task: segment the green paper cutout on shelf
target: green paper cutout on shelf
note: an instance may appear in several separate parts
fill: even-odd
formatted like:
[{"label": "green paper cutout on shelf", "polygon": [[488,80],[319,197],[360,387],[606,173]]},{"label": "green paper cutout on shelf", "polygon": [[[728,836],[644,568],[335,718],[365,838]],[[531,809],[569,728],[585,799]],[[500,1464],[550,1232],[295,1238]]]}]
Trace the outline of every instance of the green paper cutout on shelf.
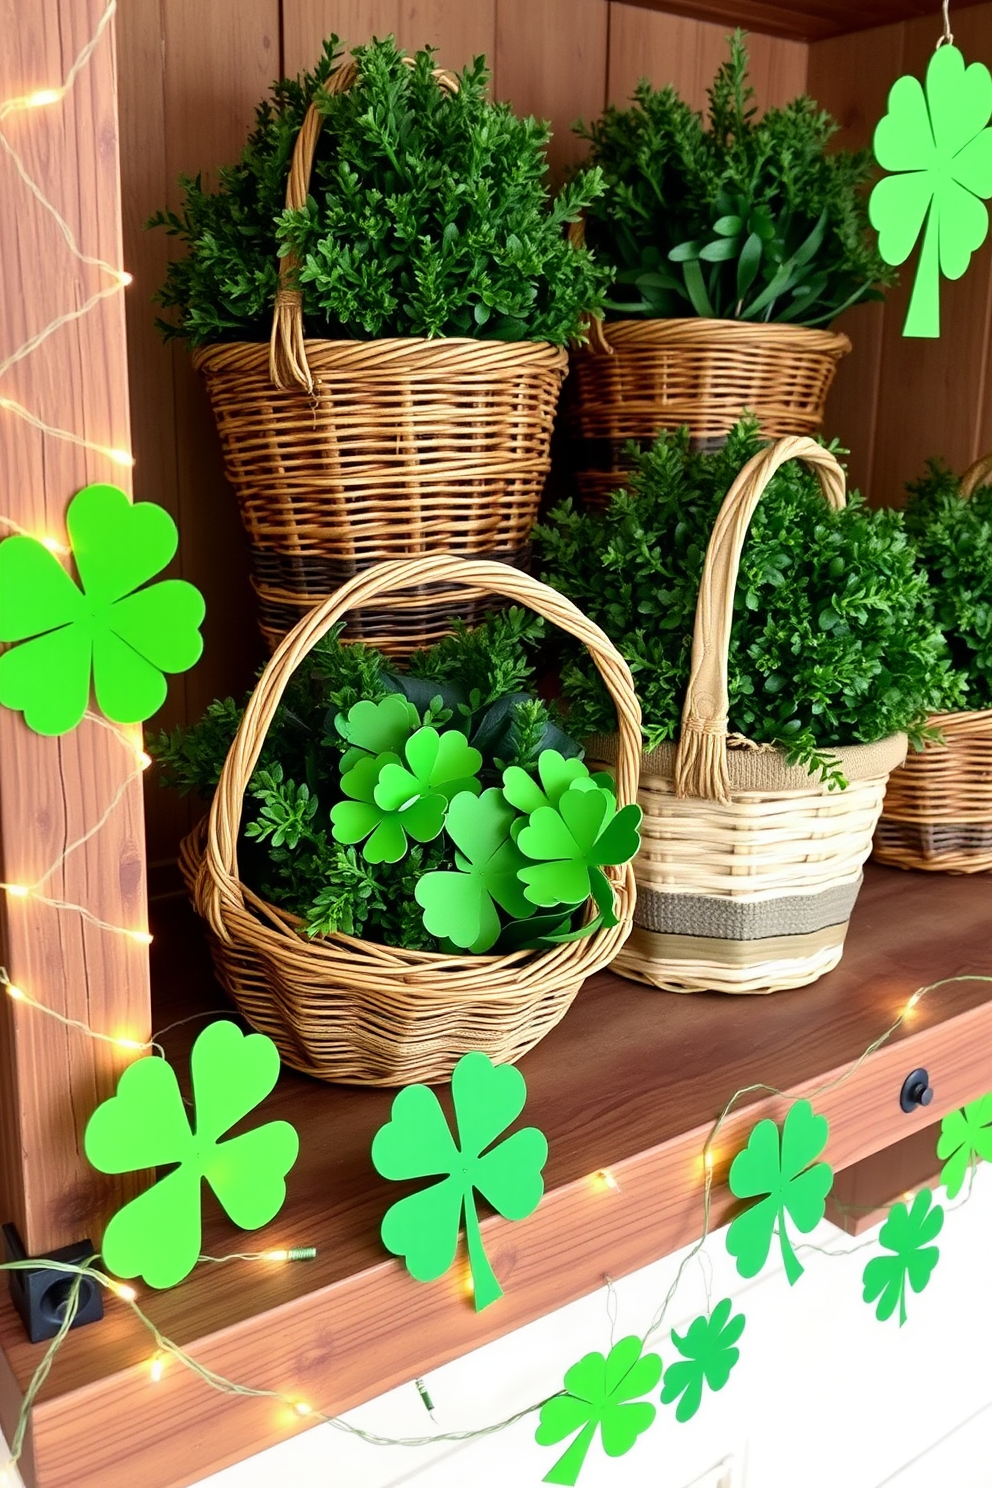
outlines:
[{"label": "green paper cutout on shelf", "polygon": [[443,1275],[454,1262],[463,1213],[476,1310],[481,1310],[503,1295],[483,1246],[476,1205],[476,1191],[506,1219],[521,1220],[536,1210],[544,1191],[542,1172],[548,1150],[546,1138],[535,1126],[519,1130],[495,1146],[490,1145],[521,1114],[527,1097],[524,1077],[513,1065],[494,1066],[484,1054],[476,1052],[461,1057],[454,1069],[451,1085],[458,1135],[457,1147],[435,1093],[425,1085],[412,1085],[400,1091],[393,1101],[390,1121],[377,1132],[372,1145],[372,1163],[383,1177],[393,1180],[438,1176],[442,1181],[397,1201],[382,1218],[381,1237],[387,1250],[403,1258],[410,1274],[418,1281],[432,1281]]},{"label": "green paper cutout on shelf", "polygon": [[510,828],[517,815],[498,789],[492,788],[477,797],[469,793],[458,794],[449,805],[444,828],[458,850],[456,857],[457,871],[441,870],[425,873],[416,884],[415,897],[424,910],[423,922],[429,933],[458,947],[481,953],[493,947],[503,930],[496,905],[520,921],[535,913],[535,907],[526,898],[517,872],[528,863],[511,838]]},{"label": "green paper cutout on shelf", "polygon": [[917,1294],[926,1287],[939,1258],[939,1248],[930,1244],[941,1231],[945,1212],[940,1204],[932,1204],[932,1192],[922,1188],[914,1198],[911,1210],[901,1201],[893,1205],[879,1233],[879,1243],[894,1254],[872,1258],[863,1272],[863,1300],[869,1304],[878,1299],[876,1317],[882,1322],[892,1316],[898,1303],[900,1328],[906,1321],[906,1280]]},{"label": "green paper cutout on shelf", "polygon": [[936,49],[927,68],[926,91],[911,74],[898,78],[889,94],[887,112],[874,131],[874,156],[885,170],[900,173],[886,176],[874,186],[869,203],[869,219],[879,233],[879,252],[886,262],[899,266],[907,259],[922,230],[924,234],[914,286],[903,332],[904,336],[939,337],[939,274],[953,280],[961,278],[988,231],[988,211],[981,201],[992,196],[992,77],[982,62],[966,67],[960,51],[949,43]]},{"label": "green paper cutout on shelf", "polygon": [[992,1093],[988,1093],[963,1108],[949,1112],[942,1121],[936,1152],[939,1158],[946,1159],[939,1178],[949,1200],[954,1199],[960,1191],[970,1166],[979,1160],[992,1161]]},{"label": "green paper cutout on shelf", "polygon": [[591,775],[586,765],[578,757],[565,758],[555,749],[546,749],[541,752],[536,765],[540,784],[530,772],[517,765],[508,767],[503,773],[503,793],[507,800],[520,811],[529,815],[541,807],[557,808],[563,794],[570,788],[589,789],[596,787],[614,792],[613,778],[604,772]]},{"label": "green paper cutout on shelf", "polygon": [[658,1412],[652,1403],[639,1399],[656,1388],[662,1374],[662,1360],[657,1354],[642,1354],[642,1340],[631,1335],[618,1341],[605,1359],[602,1353],[590,1352],[568,1369],[564,1377],[564,1391],[543,1404],[535,1439],[540,1446],[556,1445],[576,1430],[578,1434],[542,1481],[548,1484],[575,1485],[598,1428],[605,1453],[613,1458],[629,1453],[640,1435],[652,1425]]},{"label": "green paper cutout on shelf", "polygon": [[430,725],[419,729],[404,744],[405,766],[397,754],[390,751],[375,756],[363,755],[341,779],[341,789],[351,800],[337,803],[331,810],[332,836],[346,846],[366,839],[362,852],[368,863],[397,862],[408,852],[408,836],[422,843],[435,839],[442,829],[450,800],[461,791],[477,795],[482,788],[475,777],[482,764],[482,757],[457,730],[440,734]]},{"label": "green paper cutout on shelf", "polygon": [[90,1119],[83,1138],[87,1159],[98,1171],[117,1174],[176,1164],[176,1169],[118,1211],[105,1231],[102,1252],[106,1267],[120,1277],[141,1276],[150,1287],[168,1288],[183,1280],[197,1263],[201,1242],[201,1180],[207,1181],[231,1220],[242,1229],[256,1229],[272,1221],[286,1200],[285,1177],[296,1161],[300,1144],[294,1127],[282,1120],[274,1121],[221,1143],[220,1138],[270,1094],[278,1078],[280,1063],[277,1047],[263,1034],[244,1035],[232,1022],[219,1021],[208,1026],[195,1041],[190,1058],[196,1129],[191,1131],[175,1072],[164,1059],[151,1056],[137,1060],[122,1073],[116,1095],[101,1103]]},{"label": "green paper cutout on shelf", "polygon": [[341,775],[347,774],[362,758],[390,753],[399,760],[400,753],[410,737],[421,725],[421,719],[416,707],[401,694],[393,692],[378,702],[360,700],[349,709],[347,715],[339,713],[334,720],[338,734],[352,746],[343,755],[340,764]]},{"label": "green paper cutout on shelf", "polygon": [[723,1388],[740,1356],[740,1350],[735,1346],[744,1330],[746,1318],[741,1312],[731,1317],[732,1299],[723,1299],[713,1310],[711,1315],[697,1317],[690,1325],[684,1338],[672,1330],[671,1339],[684,1358],[669,1366],[665,1373],[661,1398],[662,1403],[669,1404],[677,1400],[676,1419],[680,1422],[688,1421],[700,1408],[704,1383],[713,1392]]},{"label": "green paper cutout on shelf", "polygon": [[23,713],[26,725],[41,735],[61,735],[78,726],[87,708],[92,676],[97,702],[106,718],[123,725],[142,721],[154,714],[166,699],[165,673],[181,673],[194,665],[202,653],[203,598],[193,585],[175,578],[147,585],[172,559],[179,543],[175,523],[164,509],[148,501],[132,505],[125,493],[111,485],[91,485],[78,492],[67,507],[66,522],[81,589],[40,540],[19,534],[0,542],[0,641],[21,642],[0,656],[0,704]]},{"label": "green paper cutout on shelf", "polygon": [[640,807],[630,804],[617,813],[612,791],[580,781],[561,795],[557,808],[539,807],[530,817],[528,824],[517,834],[517,846],[536,863],[519,871],[527,898],[536,905],[547,908],[559,904],[581,904],[592,894],[607,926],[616,924],[612,888],[601,867],[625,863],[636,854],[640,844],[638,829],[642,815]]},{"label": "green paper cutout on shelf", "polygon": [[793,1249],[786,1227],[786,1214],[801,1233],[810,1233],[824,1217],[826,1197],[834,1179],[830,1164],[815,1161],[826,1147],[829,1129],[827,1118],[814,1114],[808,1100],[798,1100],[790,1108],[781,1129],[770,1119],[760,1120],[752,1130],[746,1147],[734,1157],[729,1176],[730,1191],[739,1198],[765,1197],[736,1217],[728,1229],[727,1250],[736,1259],[738,1273],[747,1279],[756,1275],[766,1264],[776,1227],[786,1275],[792,1286],[805,1271]]}]

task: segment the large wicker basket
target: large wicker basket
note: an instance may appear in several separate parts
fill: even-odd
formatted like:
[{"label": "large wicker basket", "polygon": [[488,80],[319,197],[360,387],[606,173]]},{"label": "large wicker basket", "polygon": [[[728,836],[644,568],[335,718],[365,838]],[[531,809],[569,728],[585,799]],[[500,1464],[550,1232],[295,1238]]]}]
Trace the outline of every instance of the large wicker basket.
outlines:
[{"label": "large wicker basket", "polygon": [[[527,567],[530,539],[550,462],[550,434],[568,358],[564,350],[548,343],[409,338],[371,340],[305,340],[301,291],[294,287],[295,264],[291,255],[282,259],[270,347],[252,343],[221,344],[196,352],[193,362],[204,375],[221,439],[227,475],[235,491],[249,540],[260,627],[270,648],[312,608],[353,575],[382,560],[449,551]],[[356,610],[349,619],[348,638],[360,639],[400,656],[446,635],[450,615],[478,619],[482,604],[440,581]],[[296,143],[287,185],[286,206],[303,206],[323,117],[311,104]],[[356,77],[357,65],[352,61],[331,76],[328,92],[344,91]],[[438,86],[454,92],[458,79],[438,68]]]},{"label": "large wicker basket", "polygon": [[624,485],[630,466],[626,442],[651,443],[660,430],[688,426],[692,438],[704,447],[721,440],[746,409],[756,416],[768,437],[816,433],[822,425],[826,398],[840,358],[852,348],[849,339],[841,333],[786,325],[692,318],[684,319],[620,320],[597,326],[588,346],[573,353],[573,374],[567,404],[572,466],[579,491],[587,505],[603,505],[611,492]]},{"label": "large wicker basket", "polygon": [[222,771],[208,819],[183,843],[182,866],[196,909],[205,918],[217,976],[250,1023],[273,1038],[287,1064],[322,1079],[351,1084],[396,1086],[416,1081],[447,1081],[460,1055],[479,1049],[498,1062],[515,1062],[561,1020],[585,978],[610,963],[629,932],[634,899],[632,866],[606,870],[614,886],[619,924],[551,950],[507,955],[459,956],[407,951],[340,934],[311,941],[299,933],[299,922],[253,895],[239,880],[237,849],[244,794],[284,689],[301,659],[349,608],[431,583],[481,594],[487,591],[529,607],[587,646],[616,705],[619,727],[615,777],[619,805],[634,801],[641,744],[640,713],[628,667],[604,635],[566,599],[533,579],[498,564],[441,556],[382,565],[352,580],[308,616],[281,642],[259,681]]},{"label": "large wicker basket", "polygon": [[[933,714],[927,722],[941,731],[944,744],[929,744],[920,752],[910,752],[904,765],[890,777],[872,854],[876,861],[901,868],[954,873],[970,873],[992,870],[992,709]],[[971,466],[960,481],[960,495],[967,500],[978,487],[992,480],[992,453]]]},{"label": "large wicker basket", "polygon": [[[905,757],[906,737],[898,734],[877,744],[836,749],[849,782],[847,790],[830,792],[802,768],[788,766],[780,750],[728,735],[728,654],[739,560],[750,520],[769,478],[784,461],[800,457],[815,471],[828,504],[839,509],[846,501],[843,469],[828,451],[808,438],[788,438],[762,451],[744,467],[722,505],[709,543],[696,611],[691,670],[678,745],[663,746],[642,760],[639,800],[644,812],[641,849],[634,863],[638,894],[632,933],[613,964],[619,973],[667,990],[765,993],[808,984],[838,963],[881,806],[887,775]],[[616,740],[590,741],[588,753],[607,762],[617,753]]]}]

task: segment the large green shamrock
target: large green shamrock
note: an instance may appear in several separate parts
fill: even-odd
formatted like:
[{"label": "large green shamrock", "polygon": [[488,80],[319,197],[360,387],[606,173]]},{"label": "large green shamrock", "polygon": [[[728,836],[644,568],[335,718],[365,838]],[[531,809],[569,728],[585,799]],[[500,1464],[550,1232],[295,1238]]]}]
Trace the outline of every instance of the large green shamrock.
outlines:
[{"label": "large green shamrock", "polygon": [[132,505],[124,491],[110,485],[91,485],[78,492],[67,509],[66,523],[82,591],[43,542],[29,536],[13,536],[0,543],[0,641],[24,642],[0,655],[0,704],[23,712],[26,725],[43,735],[60,735],[76,727],[86,711],[92,674],[98,705],[106,717],[120,724],[148,719],[163,704],[167,689],[163,673],[183,672],[194,665],[202,651],[203,600],[198,590],[184,580],[170,579],[151,585],[146,582],[168,565],[178,546],[178,532],[168,512],[151,502]]},{"label": "large green shamrock", "polygon": [[530,772],[517,765],[508,767],[503,773],[503,793],[507,800],[520,811],[529,815],[540,807],[557,807],[564,792],[571,788],[592,789],[595,785],[613,792],[613,780],[608,774],[601,772],[591,776],[586,765],[578,757],[565,758],[555,749],[546,749],[540,753],[537,764],[540,785]]},{"label": "large green shamrock", "polygon": [[435,1093],[423,1084],[405,1087],[393,1101],[390,1121],[377,1132],[372,1145],[372,1163],[382,1176],[394,1180],[444,1175],[442,1181],[398,1201],[385,1214],[380,1233],[387,1250],[404,1258],[409,1273],[419,1281],[439,1278],[454,1262],[463,1210],[476,1310],[481,1310],[503,1295],[482,1243],[475,1194],[479,1193],[505,1218],[519,1221],[533,1212],[545,1191],[541,1172],[548,1153],[546,1137],[534,1126],[519,1130],[497,1146],[490,1145],[520,1114],[527,1098],[524,1076],[512,1066],[494,1067],[486,1055],[477,1052],[464,1055],[455,1066],[451,1082],[459,1145],[455,1143]]},{"label": "large green shamrock", "polygon": [[607,1356],[591,1351],[567,1370],[564,1377],[564,1391],[543,1404],[535,1439],[539,1445],[555,1445],[577,1429],[579,1433],[542,1481],[562,1485],[575,1485],[598,1427],[605,1453],[613,1458],[624,1455],[634,1446],[638,1437],[651,1426],[656,1416],[656,1406],[639,1398],[656,1388],[662,1373],[662,1361],[657,1354],[641,1355],[642,1342],[632,1335],[619,1340]]},{"label": "large green shamrock", "polygon": [[419,729],[404,744],[405,765],[391,750],[375,756],[363,755],[341,779],[341,789],[350,800],[337,803],[331,810],[332,836],[342,844],[354,844],[367,837],[362,853],[369,863],[397,862],[406,854],[409,836],[422,843],[432,840],[440,833],[450,800],[460,792],[480,793],[480,783],[474,778],[482,765],[482,755],[468,744],[464,734],[453,730],[440,734],[430,725]]},{"label": "large green shamrock", "polygon": [[793,1250],[786,1227],[786,1213],[801,1233],[809,1233],[824,1218],[826,1197],[832,1185],[832,1168],[825,1162],[814,1163],[826,1145],[828,1134],[827,1118],[815,1115],[808,1100],[798,1100],[790,1107],[782,1127],[780,1144],[778,1126],[768,1118],[755,1124],[745,1149],[736,1155],[730,1169],[729,1186],[735,1197],[746,1198],[765,1195],[760,1202],[749,1207],[730,1224],[726,1248],[735,1257],[739,1274],[747,1279],[757,1274],[767,1261],[776,1225],[784,1267],[790,1286],[798,1280],[804,1269]]},{"label": "large green shamrock", "polygon": [[959,1193],[970,1165],[980,1159],[992,1162],[992,1091],[961,1109],[950,1112],[943,1119],[937,1146],[937,1157],[946,1160],[939,1179],[945,1188],[948,1199],[953,1199]]},{"label": "large green shamrock", "polygon": [[963,57],[953,45],[943,45],[933,54],[927,68],[926,93],[916,77],[900,76],[890,91],[887,112],[875,130],[874,152],[883,169],[902,173],[885,177],[874,187],[869,204],[869,219],[879,232],[879,253],[889,264],[902,264],[910,254],[926,219],[926,228],[903,335],[933,337],[939,336],[939,272],[952,280],[961,277],[988,230],[988,212],[980,199],[992,196],[992,129],[987,128],[992,111],[992,76],[981,62],[965,68]]},{"label": "large green shamrock", "polygon": [[420,727],[421,719],[416,707],[401,694],[393,693],[378,701],[360,700],[351,707],[346,715],[338,713],[334,722],[338,732],[351,746],[343,755],[340,764],[341,775],[347,773],[364,757],[391,753],[398,761],[400,753],[413,732]]},{"label": "large green shamrock", "polygon": [[930,1189],[922,1189],[915,1196],[911,1210],[901,1201],[893,1205],[879,1233],[879,1244],[894,1253],[890,1256],[878,1256],[869,1261],[863,1273],[863,1300],[869,1304],[878,1299],[876,1315],[881,1322],[891,1317],[898,1303],[900,1327],[906,1322],[906,1281],[917,1294],[925,1288],[939,1259],[939,1248],[929,1244],[939,1234],[943,1224],[944,1212],[941,1205],[933,1203]]},{"label": "large green shamrock", "polygon": [[684,1359],[669,1366],[666,1372],[661,1397],[662,1403],[669,1404],[678,1399],[676,1418],[680,1423],[689,1420],[700,1408],[704,1383],[713,1391],[722,1390],[739,1358],[739,1349],[735,1346],[745,1327],[745,1315],[737,1314],[731,1319],[732,1305],[731,1299],[723,1299],[713,1310],[712,1315],[696,1317],[683,1338],[673,1330],[670,1337]]},{"label": "large green shamrock", "polygon": [[165,1288],[177,1284],[192,1271],[201,1250],[201,1180],[206,1179],[233,1223],[245,1229],[257,1229],[273,1220],[286,1199],[285,1179],[299,1152],[297,1132],[287,1121],[274,1121],[222,1143],[220,1138],[259,1104],[274,1088],[280,1069],[279,1053],[269,1037],[256,1033],[244,1036],[235,1024],[221,1020],[208,1026],[197,1038],[190,1057],[196,1128],[191,1131],[174,1070],[163,1058],[147,1057],[134,1062],[121,1075],[116,1095],[101,1104],[89,1120],[83,1141],[87,1158],[102,1173],[122,1173],[178,1164],[175,1170],[116,1213],[105,1231],[102,1252],[107,1267],[120,1277],[141,1276],[150,1287]]},{"label": "large green shamrock", "polygon": [[636,854],[640,844],[638,830],[642,813],[637,805],[628,805],[618,812],[612,791],[600,785],[589,789],[590,782],[578,780],[560,796],[557,807],[541,806],[531,814],[528,824],[517,834],[517,844],[526,857],[537,861],[519,872],[528,900],[545,908],[559,904],[582,904],[592,893],[606,925],[616,925],[612,888],[601,867],[625,863]]},{"label": "large green shamrock", "polygon": [[521,921],[535,914],[535,906],[527,900],[517,872],[528,863],[512,840],[510,828],[517,815],[498,789],[491,788],[478,797],[464,791],[450,802],[444,828],[458,850],[455,871],[435,871],[424,874],[416,884],[415,897],[424,910],[424,924],[429,933],[479,954],[491,948],[500,936],[502,927],[496,905]]}]

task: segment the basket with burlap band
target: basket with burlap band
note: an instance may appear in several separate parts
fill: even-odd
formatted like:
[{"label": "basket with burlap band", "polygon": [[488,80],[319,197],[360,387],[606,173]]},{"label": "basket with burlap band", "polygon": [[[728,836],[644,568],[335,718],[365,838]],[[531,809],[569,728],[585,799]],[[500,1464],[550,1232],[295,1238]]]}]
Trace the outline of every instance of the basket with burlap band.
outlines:
[{"label": "basket with burlap band", "polygon": [[[270,346],[237,342],[197,350],[193,364],[204,374],[222,444],[226,473],[234,489],[247,535],[261,631],[270,649],[311,609],[352,576],[380,561],[448,551],[527,567],[531,534],[549,466],[550,435],[567,361],[566,351],[549,343],[415,338],[356,340],[306,339],[296,261],[291,253],[281,259]],[[363,640],[392,656],[403,656],[448,634],[452,615],[476,621],[487,607],[480,596],[439,579],[362,605],[351,614],[345,639]],[[323,116],[312,102],[295,143],[286,192],[286,207],[305,206]],[[352,60],[332,74],[325,91],[337,94],[353,85],[358,65]],[[436,69],[437,86],[450,94],[459,88],[455,75]]]},{"label": "basket with burlap band", "polygon": [[[890,771],[906,757],[906,735],[834,749],[848,783],[847,789],[830,791],[802,767],[788,765],[781,749],[728,735],[728,660],[738,568],[751,517],[771,476],[786,460],[800,458],[816,472],[826,502],[839,510],[846,502],[844,471],[831,453],[809,438],[788,438],[766,448],[744,466],[722,504],[709,541],[696,610],[690,678],[685,696],[680,739],[643,756],[638,800],[642,808],[641,847],[634,864],[637,892],[634,928],[612,967],[621,974],[665,990],[764,993],[808,984],[838,964]],[[589,740],[588,757],[608,763],[616,756],[616,739]]]},{"label": "basket with burlap band", "polygon": [[[904,765],[891,775],[875,837],[873,856],[876,861],[901,868],[954,873],[972,873],[992,870],[992,708],[930,715],[927,722],[941,732],[943,744],[927,743],[921,752],[910,751]],[[981,486],[992,482],[992,453],[973,464],[960,479],[960,496],[966,500]]]},{"label": "basket with burlap band", "polygon": [[635,884],[631,864],[605,870],[613,886],[618,924],[549,950],[497,955],[453,955],[406,950],[338,933],[310,940],[301,930],[301,921],[262,900],[239,881],[238,844],[244,794],[285,688],[301,660],[350,608],[431,583],[495,594],[529,608],[586,645],[615,704],[618,721],[615,779],[618,807],[635,800],[641,743],[640,713],[628,666],[603,633],[568,600],[532,578],[496,563],[441,556],[381,565],[354,579],[310,614],[283,640],[260,678],[223,767],[209,816],[183,843],[181,865],[195,905],[206,923],[217,976],[248,1021],[275,1041],[285,1063],[308,1074],[341,1083],[390,1086],[447,1080],[461,1055],[478,1049],[497,1062],[514,1063],[561,1020],[586,977],[610,963],[630,930]]}]

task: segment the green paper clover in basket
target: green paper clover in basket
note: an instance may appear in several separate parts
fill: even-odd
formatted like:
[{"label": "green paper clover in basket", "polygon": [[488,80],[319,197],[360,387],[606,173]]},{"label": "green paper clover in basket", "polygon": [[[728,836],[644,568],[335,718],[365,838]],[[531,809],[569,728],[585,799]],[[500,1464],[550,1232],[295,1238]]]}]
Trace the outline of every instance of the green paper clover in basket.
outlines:
[{"label": "green paper clover in basket", "polygon": [[544,1192],[542,1171],[548,1152],[546,1137],[535,1127],[523,1128],[494,1146],[497,1137],[521,1114],[527,1097],[524,1076],[513,1066],[494,1066],[485,1054],[474,1052],[460,1058],[450,1080],[458,1133],[457,1146],[436,1095],[424,1084],[402,1089],[393,1102],[390,1121],[377,1132],[372,1145],[372,1162],[383,1178],[398,1180],[435,1176],[442,1180],[396,1202],[385,1214],[381,1228],[382,1242],[391,1253],[403,1257],[408,1271],[418,1281],[438,1279],[454,1262],[463,1214],[476,1310],[481,1310],[503,1295],[482,1242],[475,1196],[479,1192],[505,1219],[520,1220],[534,1212]]},{"label": "green paper clover in basket", "polygon": [[733,1160],[728,1183],[736,1198],[762,1197],[733,1220],[727,1234],[727,1250],[736,1260],[738,1273],[745,1278],[755,1277],[766,1263],[776,1230],[787,1279],[792,1286],[805,1271],[793,1249],[786,1223],[787,1214],[801,1233],[809,1233],[824,1218],[826,1198],[834,1178],[829,1163],[815,1161],[825,1148],[828,1135],[828,1119],[815,1114],[808,1100],[797,1100],[790,1108],[780,1130],[769,1118],[756,1123],[745,1147]]},{"label": "green paper clover in basket", "polygon": [[201,1241],[201,1183],[205,1179],[235,1225],[254,1230],[272,1221],[287,1197],[285,1178],[297,1158],[299,1143],[296,1131],[287,1121],[273,1121],[223,1142],[219,1139],[269,1095],[277,1081],[281,1061],[273,1041],[259,1033],[244,1036],[234,1023],[219,1021],[208,1026],[195,1041],[190,1059],[196,1126],[191,1130],[175,1073],[165,1059],[149,1056],[129,1065],[120,1078],[116,1095],[101,1104],[89,1120],[83,1140],[87,1158],[98,1171],[118,1174],[177,1164],[172,1172],[116,1212],[105,1231],[102,1252],[107,1267],[119,1277],[141,1276],[150,1287],[168,1288],[183,1280],[197,1263]]},{"label": "green paper clover in basket", "polygon": [[591,1351],[564,1373],[564,1391],[543,1404],[535,1439],[539,1445],[555,1445],[575,1431],[576,1437],[543,1479],[544,1483],[575,1485],[598,1428],[605,1453],[616,1458],[629,1452],[641,1434],[653,1424],[657,1413],[655,1405],[640,1398],[655,1389],[662,1375],[662,1361],[657,1354],[642,1354],[642,1340],[632,1336],[619,1340],[607,1356]]},{"label": "green paper clover in basket", "polygon": [[393,693],[376,702],[366,699],[355,702],[346,715],[338,713],[334,721],[336,730],[350,746],[341,758],[340,769],[342,776],[354,768],[360,759],[389,753],[395,756],[397,762],[409,738],[421,725],[421,719],[416,707],[401,694]]},{"label": "green paper clover in basket", "polygon": [[933,1203],[930,1189],[922,1189],[916,1194],[910,1210],[902,1200],[893,1205],[879,1233],[879,1243],[894,1254],[872,1258],[863,1272],[863,1300],[869,1304],[877,1300],[876,1316],[881,1322],[891,1317],[898,1304],[900,1328],[906,1321],[906,1281],[917,1294],[927,1286],[939,1258],[939,1248],[929,1243],[937,1237],[943,1227],[944,1211],[940,1204]]},{"label": "green paper clover in basket", "polygon": [[670,1404],[677,1401],[676,1418],[679,1422],[687,1422],[700,1408],[704,1384],[713,1392],[723,1388],[740,1356],[737,1345],[745,1326],[744,1314],[732,1315],[731,1299],[723,1299],[713,1310],[711,1315],[696,1317],[683,1337],[673,1330],[670,1338],[684,1358],[666,1369],[661,1397],[662,1404]]},{"label": "green paper clover in basket", "polygon": [[571,788],[591,790],[598,787],[614,793],[614,783],[611,776],[602,772],[591,775],[586,765],[576,757],[565,758],[556,749],[546,749],[541,752],[537,763],[538,783],[530,772],[518,765],[511,766],[503,772],[503,793],[507,801],[524,814],[529,815],[541,807],[557,808],[565,791]]},{"label": "green paper clover in basket", "polygon": [[397,862],[406,855],[409,836],[422,843],[433,840],[441,832],[450,800],[460,792],[480,793],[481,786],[475,777],[482,766],[482,756],[457,729],[440,734],[431,726],[418,729],[405,743],[402,757],[391,751],[360,758],[341,779],[341,790],[352,799],[337,803],[331,810],[332,834],[338,842],[351,845],[366,839],[362,852],[368,863]]},{"label": "green paper clover in basket", "polygon": [[153,503],[132,504],[123,490],[107,485],[91,485],[78,492],[67,507],[66,524],[81,589],[43,542],[30,536],[13,536],[0,543],[0,641],[20,642],[0,656],[0,703],[23,713],[26,726],[43,735],[60,735],[76,727],[86,711],[92,678],[98,705],[107,718],[122,725],[145,720],[158,710],[167,695],[164,673],[181,673],[194,665],[202,651],[203,599],[194,586],[179,578],[147,583],[169,563],[178,547],[178,532],[168,512]]},{"label": "green paper clover in basket", "polygon": [[511,825],[519,818],[498,789],[491,788],[478,797],[462,792],[451,801],[445,820],[445,830],[456,846],[456,871],[441,870],[426,873],[416,884],[415,896],[424,911],[424,925],[431,934],[474,953],[485,953],[499,940],[502,928],[497,905],[519,921],[534,915],[537,907],[527,900],[518,872],[529,863],[511,838]]},{"label": "green paper clover in basket", "polygon": [[528,900],[538,906],[548,907],[564,904],[580,905],[592,895],[607,927],[616,924],[612,887],[601,868],[625,863],[638,852],[641,809],[632,803],[617,813],[614,792],[604,785],[578,778],[560,796],[557,806],[540,806],[531,814],[528,823],[517,835],[517,847],[533,862],[519,873]]}]

